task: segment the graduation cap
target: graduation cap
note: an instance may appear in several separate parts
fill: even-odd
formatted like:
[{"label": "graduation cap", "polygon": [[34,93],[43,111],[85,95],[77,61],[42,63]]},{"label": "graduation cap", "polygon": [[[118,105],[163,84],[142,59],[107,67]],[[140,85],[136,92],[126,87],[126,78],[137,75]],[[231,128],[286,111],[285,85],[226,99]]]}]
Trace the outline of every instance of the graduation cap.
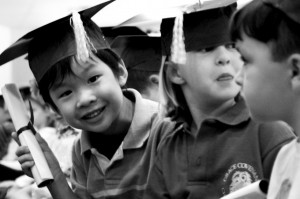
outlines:
[{"label": "graduation cap", "polygon": [[143,71],[155,72],[159,72],[160,67],[161,63],[161,41],[160,37],[154,37],[138,35],[130,36],[119,36],[112,42],[111,47],[123,60],[128,71],[136,70]]},{"label": "graduation cap", "polygon": [[[172,61],[179,63],[184,62],[183,58],[186,57],[181,53],[193,51],[197,51],[202,49],[221,45],[230,42],[228,27],[231,14],[236,10],[237,5],[236,0],[216,0],[210,2],[209,6],[201,5],[201,4],[192,6],[194,10],[190,10],[178,17],[166,18],[162,20],[160,28],[162,41],[162,51],[163,55],[171,56]],[[172,59],[173,56],[176,59]]]},{"label": "graduation cap", "polygon": [[[37,81],[39,82],[47,71],[55,64],[66,57],[76,55],[82,58],[91,51],[110,48],[101,31],[101,30],[91,19],[96,13],[115,0],[111,0],[87,9],[62,18],[43,26],[28,33],[22,37],[0,54],[0,66],[24,54],[28,53],[28,57],[29,65]],[[75,42],[80,40],[82,42]]]},{"label": "graduation cap", "polygon": [[263,2],[274,7],[275,8],[280,10],[286,14],[287,16],[297,23],[300,24],[300,1],[298,0],[263,0]]}]

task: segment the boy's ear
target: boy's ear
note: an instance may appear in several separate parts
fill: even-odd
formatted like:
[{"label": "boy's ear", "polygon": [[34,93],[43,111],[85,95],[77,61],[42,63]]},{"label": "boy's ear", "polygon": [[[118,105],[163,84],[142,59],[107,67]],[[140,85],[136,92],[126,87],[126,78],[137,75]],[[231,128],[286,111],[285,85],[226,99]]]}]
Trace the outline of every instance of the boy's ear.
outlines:
[{"label": "boy's ear", "polygon": [[185,79],[181,76],[181,74],[179,70],[179,66],[176,64],[168,64],[168,66],[166,68],[166,73],[167,75],[170,79],[170,81],[176,84],[181,85],[185,83]]},{"label": "boy's ear", "polygon": [[121,59],[121,61],[118,66],[119,68],[119,73],[118,78],[120,86],[122,87],[126,84],[128,76],[128,72],[123,61]]},{"label": "boy's ear", "polygon": [[153,74],[149,76],[149,81],[150,81],[152,85],[157,85],[158,87],[159,81],[159,75],[157,74]]},{"label": "boy's ear", "polygon": [[300,53],[296,53],[291,55],[290,55],[288,59],[288,63],[290,67],[292,73],[291,76],[292,89],[295,90],[300,93]]}]

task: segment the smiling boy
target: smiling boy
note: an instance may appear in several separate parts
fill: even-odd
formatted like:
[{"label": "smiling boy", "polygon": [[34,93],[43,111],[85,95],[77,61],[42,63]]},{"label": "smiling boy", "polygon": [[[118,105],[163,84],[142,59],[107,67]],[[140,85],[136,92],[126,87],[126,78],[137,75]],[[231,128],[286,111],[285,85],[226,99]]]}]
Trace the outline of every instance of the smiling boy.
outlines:
[{"label": "smiling boy", "polygon": [[[162,120],[157,116],[158,104],[152,101],[143,99],[138,91],[131,89],[123,89],[128,75],[126,68],[121,59],[113,52],[103,36],[101,29],[91,20],[92,16],[110,2],[110,1],[60,19],[28,33],[0,55],[0,64],[11,59],[10,52],[16,57],[18,52],[28,53],[29,65],[35,77],[44,101],[63,117],[66,122],[73,127],[82,130],[80,138],[74,143],[72,157],[71,187],[70,188],[57,160],[48,146],[37,132],[36,137],[42,148],[54,177],[54,182],[47,186],[53,198],[102,198],[141,198],[147,182],[149,170],[156,154],[156,148],[162,134],[168,132],[168,128],[173,128],[173,124],[167,120]],[[28,176],[32,176],[30,169],[34,164],[31,154],[26,146],[20,146],[17,152],[18,159],[24,171]],[[18,141],[15,133],[14,138]]]}]

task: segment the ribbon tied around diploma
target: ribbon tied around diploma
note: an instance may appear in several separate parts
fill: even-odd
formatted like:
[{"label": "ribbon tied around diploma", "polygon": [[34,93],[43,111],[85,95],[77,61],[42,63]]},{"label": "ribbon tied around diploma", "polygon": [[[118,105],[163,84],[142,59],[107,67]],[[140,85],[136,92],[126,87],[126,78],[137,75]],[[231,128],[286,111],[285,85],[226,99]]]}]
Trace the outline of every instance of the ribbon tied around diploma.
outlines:
[{"label": "ribbon tied around diploma", "polygon": [[17,131],[17,135],[19,136],[22,132],[27,130],[31,130],[34,135],[37,133],[33,125],[34,123],[34,116],[32,107],[31,102],[32,101],[28,100],[29,104],[30,115],[30,119],[27,125],[23,127],[22,127],[18,130]]}]

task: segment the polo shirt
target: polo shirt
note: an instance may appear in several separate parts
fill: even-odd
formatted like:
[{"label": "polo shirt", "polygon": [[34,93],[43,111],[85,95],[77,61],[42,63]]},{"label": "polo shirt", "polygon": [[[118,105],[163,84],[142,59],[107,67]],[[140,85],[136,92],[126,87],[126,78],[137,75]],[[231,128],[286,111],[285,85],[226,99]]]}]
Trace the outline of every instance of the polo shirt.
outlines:
[{"label": "polo shirt", "polygon": [[187,122],[178,122],[178,127],[174,132],[167,135],[158,148],[157,158],[150,173],[149,180],[145,194],[144,199],[161,198],[181,198],[198,199],[219,198],[227,194],[256,181],[263,178],[269,178],[275,158],[279,149],[285,144],[295,138],[289,126],[282,122],[261,123],[261,124],[254,122],[250,117],[244,101],[241,97],[238,97],[235,105],[221,116],[217,119],[207,119],[202,122],[199,131],[194,133],[191,132]]},{"label": "polo shirt", "polygon": [[141,198],[145,189],[148,177],[148,174],[156,153],[158,143],[164,133],[174,129],[174,123],[167,119],[162,119],[158,117],[158,103],[142,98],[140,94],[135,90],[131,89],[127,89],[124,94],[133,96],[135,100],[135,106],[133,119],[130,127],[124,139],[111,160],[109,160],[95,149],[91,145],[86,132],[82,132],[80,138],[75,143],[72,156],[73,167],[71,177],[71,181],[74,192],[82,199],[89,198],[95,198],[99,199],[106,198]]}]

